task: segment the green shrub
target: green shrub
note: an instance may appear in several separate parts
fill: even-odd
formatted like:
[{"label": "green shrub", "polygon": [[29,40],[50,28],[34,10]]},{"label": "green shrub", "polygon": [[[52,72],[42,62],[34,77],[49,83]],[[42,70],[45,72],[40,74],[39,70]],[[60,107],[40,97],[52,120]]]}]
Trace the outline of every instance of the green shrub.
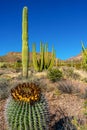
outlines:
[{"label": "green shrub", "polygon": [[77,63],[73,66],[78,70],[80,70],[82,66],[81,67],[81,63]]},{"label": "green shrub", "polygon": [[84,121],[81,121],[79,122],[77,118],[73,117],[75,118],[72,120],[73,125],[75,125],[77,129],[78,130],[87,130],[87,125],[83,123],[83,125],[79,123],[82,122]]},{"label": "green shrub", "polygon": [[60,80],[63,76],[62,71],[61,71],[58,69],[54,68],[54,69],[49,70],[47,74],[48,78],[52,81],[55,82]]},{"label": "green shrub", "polygon": [[82,69],[85,71],[87,71],[87,64],[82,64]]},{"label": "green shrub", "polygon": [[7,68],[7,64],[4,62],[0,62],[0,68]]},{"label": "green shrub", "polygon": [[86,77],[82,79],[82,81],[87,83],[87,78]]}]

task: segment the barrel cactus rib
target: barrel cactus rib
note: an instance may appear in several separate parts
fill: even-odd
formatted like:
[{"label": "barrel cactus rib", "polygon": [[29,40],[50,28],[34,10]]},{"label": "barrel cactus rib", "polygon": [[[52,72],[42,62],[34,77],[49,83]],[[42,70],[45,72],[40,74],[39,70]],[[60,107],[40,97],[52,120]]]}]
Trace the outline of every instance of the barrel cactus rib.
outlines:
[{"label": "barrel cactus rib", "polygon": [[38,130],[38,129],[37,116],[35,114],[36,110],[35,112],[35,107],[32,107],[32,116],[34,120],[33,125],[33,129]]},{"label": "barrel cactus rib", "polygon": [[[12,127],[13,124],[12,124],[12,122],[14,123],[14,120],[13,117],[16,117],[14,116],[14,113],[15,113],[13,110],[12,107],[15,108],[15,110],[17,110],[17,104],[13,102],[9,102],[7,100],[6,109],[5,109],[6,111],[5,111],[6,123],[7,123],[7,125],[9,125],[9,127]],[[8,120],[9,124],[7,123],[7,120]],[[8,107],[8,103],[9,103],[9,107]],[[13,113],[13,116],[11,116],[12,114]],[[14,113],[13,112],[14,112]]]},{"label": "barrel cactus rib", "polygon": [[[16,130],[17,128],[19,130],[19,120],[22,107],[22,105],[20,104],[16,104],[18,105],[18,109],[14,118],[15,123],[12,125],[12,129],[13,128],[12,130]],[[13,112],[15,109],[14,107]]]},{"label": "barrel cactus rib", "polygon": [[29,103],[29,119],[28,117],[29,121],[29,129],[32,130],[33,130],[33,126],[32,119],[32,110],[31,109],[32,105],[31,107]]},{"label": "barrel cactus rib", "polygon": [[42,125],[43,123],[42,128],[43,130],[47,128],[46,121],[46,114],[44,109],[43,108],[43,104],[39,105],[41,104],[36,104],[38,105],[38,109],[41,116],[41,120],[42,118],[41,123]]},{"label": "barrel cactus rib", "polygon": [[16,105],[12,106],[14,105],[11,106],[16,109],[12,109],[14,110],[12,111],[13,113],[13,115],[12,118],[10,114],[11,120],[11,126],[13,130],[14,128],[15,123],[14,125],[15,121],[16,122],[15,118],[15,114],[16,114],[19,108],[19,104],[18,106],[16,102],[14,104]]},{"label": "barrel cactus rib", "polygon": [[[19,118],[19,129],[21,130],[25,130],[25,127],[23,119],[24,121],[24,115],[26,110],[24,109],[26,108],[25,104],[26,106],[25,101],[22,105],[22,107]],[[26,125],[27,125],[27,124],[26,123]]]},{"label": "barrel cactus rib", "polygon": [[[26,101],[25,103],[25,109],[24,118],[24,122],[25,130],[28,130],[29,126],[28,117],[27,119],[28,113],[28,105]],[[26,126],[26,124],[27,124],[27,125]]]}]

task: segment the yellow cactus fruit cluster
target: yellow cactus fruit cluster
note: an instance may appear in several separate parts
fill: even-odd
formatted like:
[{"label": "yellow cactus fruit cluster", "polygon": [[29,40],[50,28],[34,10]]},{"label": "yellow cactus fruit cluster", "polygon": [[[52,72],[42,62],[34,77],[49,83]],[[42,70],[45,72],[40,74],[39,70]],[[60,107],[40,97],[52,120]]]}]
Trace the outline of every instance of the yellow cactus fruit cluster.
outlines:
[{"label": "yellow cactus fruit cluster", "polygon": [[31,104],[34,103],[34,102],[39,100],[41,96],[41,90],[38,85],[37,85],[34,83],[24,83],[22,84],[18,84],[15,88],[11,89],[11,94],[14,99],[20,101],[30,102]]}]

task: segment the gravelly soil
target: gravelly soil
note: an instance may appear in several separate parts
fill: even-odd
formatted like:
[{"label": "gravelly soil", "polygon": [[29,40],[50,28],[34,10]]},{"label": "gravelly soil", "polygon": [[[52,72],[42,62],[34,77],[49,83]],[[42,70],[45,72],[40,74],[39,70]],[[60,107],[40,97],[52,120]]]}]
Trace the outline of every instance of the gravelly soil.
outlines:
[{"label": "gravelly soil", "polygon": [[[50,130],[56,130],[57,126],[56,126],[60,120],[61,119],[65,117],[65,116],[68,117],[76,117],[84,121],[84,123],[87,123],[87,121],[84,116],[83,112],[83,108],[84,102],[86,100],[79,98],[81,97],[74,95],[76,94],[56,94],[56,89],[58,85],[58,83],[53,83],[48,80],[49,79],[44,78],[40,80],[40,83],[43,84],[44,87],[43,92],[48,102],[49,109],[50,115],[50,120],[51,118],[50,125]],[[2,100],[0,100],[0,130],[7,130],[7,129],[4,117],[4,107],[6,103],[6,99]],[[85,89],[86,87],[87,89],[87,84],[86,84],[82,82],[76,81],[72,82],[79,88],[81,93],[83,93]]]}]

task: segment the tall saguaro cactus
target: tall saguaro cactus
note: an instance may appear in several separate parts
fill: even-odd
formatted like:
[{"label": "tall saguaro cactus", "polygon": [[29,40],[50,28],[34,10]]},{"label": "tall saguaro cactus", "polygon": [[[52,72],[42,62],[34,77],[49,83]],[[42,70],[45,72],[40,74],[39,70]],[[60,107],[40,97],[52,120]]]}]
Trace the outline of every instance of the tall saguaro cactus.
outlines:
[{"label": "tall saguaro cactus", "polygon": [[23,73],[23,77],[27,78],[28,76],[28,70],[29,58],[29,54],[28,41],[28,8],[26,7],[23,8],[22,21],[22,61]]}]

